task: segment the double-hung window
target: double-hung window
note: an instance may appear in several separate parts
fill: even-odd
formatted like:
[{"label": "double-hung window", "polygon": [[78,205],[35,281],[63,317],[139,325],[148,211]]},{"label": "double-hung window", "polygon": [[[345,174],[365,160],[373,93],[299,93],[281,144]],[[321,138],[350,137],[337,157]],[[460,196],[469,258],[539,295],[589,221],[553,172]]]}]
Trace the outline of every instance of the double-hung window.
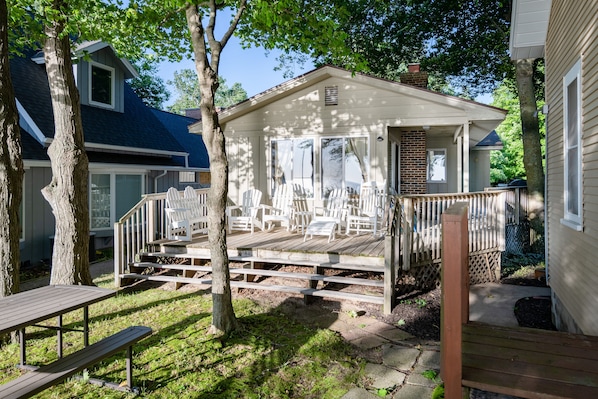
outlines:
[{"label": "double-hung window", "polygon": [[313,198],[314,188],[314,140],[310,138],[297,138],[295,139],[290,139],[272,140],[271,145],[272,164],[271,167],[271,189],[273,193],[278,185],[289,183],[301,187],[303,191],[308,198]]},{"label": "double-hung window", "polygon": [[326,198],[333,189],[340,188],[346,189],[349,194],[358,194],[362,183],[368,179],[369,169],[369,145],[367,137],[337,137],[333,138],[321,138],[321,165],[322,187],[322,198]]},{"label": "double-hung window", "polygon": [[89,93],[89,100],[90,104],[103,107],[114,108],[115,102],[115,69],[92,61],[90,62]]},{"label": "double-hung window", "polygon": [[445,183],[447,175],[446,170],[446,149],[427,149],[427,181],[434,183]]},{"label": "double-hung window", "polygon": [[582,156],[581,151],[581,58],[576,63],[565,76],[563,80],[563,92],[564,146],[564,218],[560,220],[563,224],[579,231],[582,229],[582,164],[581,160]]}]

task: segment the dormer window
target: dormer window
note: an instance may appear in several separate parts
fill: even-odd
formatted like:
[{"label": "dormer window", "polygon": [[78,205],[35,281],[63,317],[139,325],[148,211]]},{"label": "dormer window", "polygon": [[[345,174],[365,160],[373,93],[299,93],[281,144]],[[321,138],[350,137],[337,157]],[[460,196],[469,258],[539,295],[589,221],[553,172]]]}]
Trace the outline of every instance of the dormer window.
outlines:
[{"label": "dormer window", "polygon": [[102,107],[110,108],[114,108],[115,78],[115,69],[95,62],[90,62],[90,83],[89,92],[90,98],[89,100],[90,104]]}]

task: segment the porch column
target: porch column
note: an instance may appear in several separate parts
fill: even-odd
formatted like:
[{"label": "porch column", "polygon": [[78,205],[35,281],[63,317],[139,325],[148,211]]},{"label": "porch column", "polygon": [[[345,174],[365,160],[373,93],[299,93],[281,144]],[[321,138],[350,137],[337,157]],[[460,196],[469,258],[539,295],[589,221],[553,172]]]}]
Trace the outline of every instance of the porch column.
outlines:
[{"label": "porch column", "polygon": [[462,194],[463,190],[463,135],[458,135],[457,138],[457,192]]},{"label": "porch column", "polygon": [[462,192],[467,193],[469,192],[470,169],[469,160],[469,122],[466,122],[463,126],[463,141],[462,145],[463,151],[463,158],[462,162],[463,166],[463,183]]}]

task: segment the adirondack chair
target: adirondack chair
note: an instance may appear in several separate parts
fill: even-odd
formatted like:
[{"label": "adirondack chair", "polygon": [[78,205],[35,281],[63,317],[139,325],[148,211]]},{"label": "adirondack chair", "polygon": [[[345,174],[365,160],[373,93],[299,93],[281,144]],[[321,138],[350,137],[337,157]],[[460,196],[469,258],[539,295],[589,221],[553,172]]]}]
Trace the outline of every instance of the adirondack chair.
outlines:
[{"label": "adirondack chair", "polygon": [[280,222],[281,226],[286,226],[287,231],[294,229],[293,221],[294,217],[293,212],[293,201],[294,195],[293,186],[290,184],[281,184],[275,190],[272,199],[272,205],[261,204],[263,225],[262,229],[269,231],[273,229],[275,223]]},{"label": "adirondack chair", "polygon": [[347,218],[347,225],[346,234],[349,235],[353,229],[358,235],[363,231],[368,232],[372,232],[374,236],[378,233],[379,225],[382,221],[383,215],[383,210],[380,206],[380,197],[375,182],[366,182],[361,185],[359,200],[358,206],[350,206]]},{"label": "adirondack chair", "polygon": [[174,187],[170,187],[167,192],[166,197],[166,206],[165,210],[169,225],[167,229],[167,238],[173,240],[191,241],[191,231],[189,223],[188,210],[184,207],[178,190]]},{"label": "adirondack chair", "polygon": [[348,197],[345,189],[337,188],[331,191],[326,201],[325,207],[314,207],[314,212],[311,220],[315,222],[320,221],[335,221],[339,235],[342,233],[342,228],[346,226],[346,220],[348,208]]},{"label": "adirondack chair", "polygon": [[207,205],[205,197],[204,198],[200,198],[194,188],[190,186],[187,186],[184,191],[184,201],[186,206],[190,212],[190,218],[198,223],[202,223],[205,225],[201,227],[207,228]]},{"label": "adirondack chair", "polygon": [[294,184],[293,212],[294,218],[293,222],[297,230],[302,234],[304,234],[305,230],[312,218],[313,212],[309,210],[308,201],[307,199],[308,197],[303,185],[299,184]]},{"label": "adirondack chair", "polygon": [[242,204],[235,206],[226,206],[227,223],[229,235],[234,230],[249,231],[253,234],[255,226],[262,228],[263,226],[258,217],[261,206],[260,204],[262,196],[262,191],[255,189],[246,190],[242,195]]}]

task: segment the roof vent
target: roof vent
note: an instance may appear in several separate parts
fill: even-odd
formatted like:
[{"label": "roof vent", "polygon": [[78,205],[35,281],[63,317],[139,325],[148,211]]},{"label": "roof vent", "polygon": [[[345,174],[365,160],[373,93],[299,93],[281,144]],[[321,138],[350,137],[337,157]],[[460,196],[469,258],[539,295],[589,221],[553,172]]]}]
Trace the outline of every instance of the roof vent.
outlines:
[{"label": "roof vent", "polygon": [[325,87],[325,106],[339,105],[338,104],[338,86],[329,86]]}]

